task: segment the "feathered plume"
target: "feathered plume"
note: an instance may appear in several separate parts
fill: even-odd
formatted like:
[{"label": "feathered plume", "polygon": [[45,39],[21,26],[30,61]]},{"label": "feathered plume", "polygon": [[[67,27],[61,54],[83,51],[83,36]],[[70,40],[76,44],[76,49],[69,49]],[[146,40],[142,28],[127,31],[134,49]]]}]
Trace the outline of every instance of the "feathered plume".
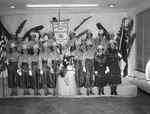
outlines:
[{"label": "feathered plume", "polygon": [[20,25],[16,31],[15,33],[16,35],[20,33],[21,33],[22,30],[24,26],[27,21],[28,20],[24,20]]},{"label": "feathered plume", "polygon": [[74,32],[75,31],[85,22],[89,19],[93,17],[92,16],[88,16],[90,17],[85,18],[78,26],[74,28]]},{"label": "feathered plume", "polygon": [[11,34],[10,34],[0,20],[0,28],[3,32],[7,39],[10,40],[11,38]]},{"label": "feathered plume", "polygon": [[77,35],[76,37],[79,38],[81,37],[88,32],[89,29],[86,29],[86,30]]},{"label": "feathered plume", "polygon": [[39,26],[34,27],[29,30],[24,34],[23,39],[24,40],[26,39],[24,38],[30,37],[30,33],[31,31],[35,31],[35,32],[43,29],[45,27],[43,25],[39,25]]},{"label": "feathered plume", "polygon": [[104,33],[104,35],[108,38],[109,33],[108,32],[105,28],[101,23],[97,23],[96,25],[99,30],[102,29],[103,29]]}]

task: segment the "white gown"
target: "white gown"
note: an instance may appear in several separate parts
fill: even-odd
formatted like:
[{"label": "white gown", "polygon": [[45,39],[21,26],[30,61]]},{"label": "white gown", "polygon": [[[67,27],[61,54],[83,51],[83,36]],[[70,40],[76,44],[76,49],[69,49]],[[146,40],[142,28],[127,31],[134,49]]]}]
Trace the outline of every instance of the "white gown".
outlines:
[{"label": "white gown", "polygon": [[[57,81],[56,87],[56,91],[57,95],[62,96],[73,96],[77,95],[77,85],[75,79],[75,72],[73,71],[67,71],[64,77],[58,76]],[[67,67],[68,70],[73,70],[73,66],[69,65]]]}]

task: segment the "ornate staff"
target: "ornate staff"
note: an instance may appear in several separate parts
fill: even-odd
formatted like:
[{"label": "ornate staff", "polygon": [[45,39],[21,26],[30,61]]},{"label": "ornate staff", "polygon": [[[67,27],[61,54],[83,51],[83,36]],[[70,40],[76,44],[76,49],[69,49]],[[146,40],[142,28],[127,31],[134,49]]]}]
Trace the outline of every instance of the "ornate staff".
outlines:
[{"label": "ornate staff", "polygon": [[125,16],[122,20],[122,28],[120,40],[119,51],[121,48],[121,47],[123,36],[124,32],[125,22],[127,19]]}]

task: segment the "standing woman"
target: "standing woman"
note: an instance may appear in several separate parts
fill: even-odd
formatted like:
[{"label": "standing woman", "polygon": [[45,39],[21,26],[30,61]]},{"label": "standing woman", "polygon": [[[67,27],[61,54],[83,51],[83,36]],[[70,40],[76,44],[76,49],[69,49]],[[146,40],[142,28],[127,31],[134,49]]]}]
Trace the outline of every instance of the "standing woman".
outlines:
[{"label": "standing woman", "polygon": [[51,71],[52,67],[51,69],[51,61],[50,52],[49,45],[46,41],[43,45],[44,49],[44,52],[40,53],[39,58],[39,64],[40,72],[42,80],[42,84],[44,88],[44,91],[45,95],[51,94],[48,88],[52,87],[53,85],[53,83]]},{"label": "standing woman", "polygon": [[20,89],[21,87],[24,91],[24,95],[30,95],[29,89],[30,85],[30,80],[29,71],[31,76],[30,63],[30,57],[28,53],[27,46],[28,45],[24,44],[22,46],[22,53],[19,58],[18,62],[18,66],[19,72],[18,72],[20,76]]},{"label": "standing woman", "polygon": [[95,60],[94,64],[95,68],[95,75],[96,73],[95,80],[95,86],[99,87],[98,88],[98,94],[101,95],[101,94],[104,95],[104,88],[107,84],[105,73],[107,64],[107,58],[105,54],[104,47],[101,45],[100,44],[97,48],[97,50],[95,54],[95,58],[94,56]]},{"label": "standing woman", "polygon": [[86,39],[87,38],[83,37],[81,39],[81,44],[80,48],[82,52],[85,52],[86,50]]},{"label": "standing woman", "polygon": [[18,66],[17,65],[20,54],[20,53],[17,52],[17,48],[15,44],[16,43],[11,43],[10,46],[10,55],[9,53],[6,57],[6,60],[7,58],[9,62],[8,69],[8,87],[11,88],[11,92],[10,96],[17,95],[17,88],[19,85],[19,77],[17,73],[17,70]]},{"label": "standing woman", "polygon": [[85,81],[85,85],[84,85],[87,89],[87,95],[91,95],[90,94],[94,95],[93,91],[92,87],[93,89],[95,79],[94,72],[94,51],[92,49],[92,42],[91,41],[87,41],[87,49],[83,54],[83,62],[84,60],[83,64],[84,68],[83,66],[83,71],[86,72]]},{"label": "standing woman", "polygon": [[69,38],[70,36],[68,43],[69,48],[70,46],[70,51],[72,52],[74,50],[75,46],[75,41],[79,39],[76,38],[76,36],[75,32],[71,30],[69,34]]},{"label": "standing woman", "polygon": [[121,74],[119,64],[118,62],[121,57],[121,55],[116,48],[117,44],[116,41],[112,40],[110,42],[110,47],[108,51],[107,50],[108,61],[109,71],[110,69],[109,74],[108,84],[110,85],[111,92],[111,95],[118,95],[117,92],[117,85],[120,84],[121,84],[121,76],[120,76]]},{"label": "standing woman", "polygon": [[39,61],[39,53],[40,49],[39,51],[39,45],[35,44],[37,45],[33,45],[33,55],[30,57],[31,65],[32,74],[31,87],[34,91],[34,95],[40,95],[39,91],[40,87],[41,81],[40,71],[38,66],[40,65],[38,65]]},{"label": "standing woman", "polygon": [[[58,44],[55,42],[53,42],[53,51],[51,53],[52,65],[53,77],[54,87],[52,88],[57,88],[56,87],[56,81],[58,76],[60,72],[59,68],[60,66],[60,64],[62,60],[62,58],[58,50]],[[54,94],[55,96],[55,89],[54,90],[53,96]]]},{"label": "standing woman", "polygon": [[79,40],[78,39],[75,43],[75,49],[72,53],[72,54],[74,57],[74,61],[75,73],[75,77],[78,89],[78,94],[81,95],[82,95],[81,90],[82,85],[84,77],[83,72],[83,67],[82,63],[83,63],[82,59],[83,57],[83,53],[81,52],[80,45],[81,44]]}]

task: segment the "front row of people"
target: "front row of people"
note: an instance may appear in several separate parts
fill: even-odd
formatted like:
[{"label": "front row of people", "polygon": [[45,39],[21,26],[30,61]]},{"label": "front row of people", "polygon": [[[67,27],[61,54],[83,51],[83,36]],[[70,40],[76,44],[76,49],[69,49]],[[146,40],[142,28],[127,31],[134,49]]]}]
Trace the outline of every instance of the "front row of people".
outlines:
[{"label": "front row of people", "polygon": [[[58,85],[60,85],[59,80],[61,76],[64,80],[65,84],[69,87],[68,83],[74,84],[73,81],[78,86],[76,88],[78,92],[77,94],[82,95],[81,87],[85,87],[87,90],[87,95],[94,95],[93,88],[94,86],[98,87],[98,95],[104,95],[104,87],[109,84],[111,91],[110,95],[117,95],[117,85],[121,83],[120,68],[118,63],[121,56],[116,47],[116,42],[112,40],[110,43],[110,47],[107,52],[104,51],[104,47],[102,45],[98,46],[96,51],[92,50],[92,42],[88,41],[86,43],[86,51],[82,52],[80,49],[80,45],[79,41],[75,41],[75,50],[70,53],[69,46],[63,45],[61,55],[58,50],[56,41],[53,44],[52,51],[49,47],[48,43],[46,41],[43,45],[44,49],[43,53],[39,53],[38,45],[34,45],[32,50],[34,54],[29,56],[27,47],[26,43],[22,45],[22,53],[18,53],[15,44],[11,42],[11,53],[6,56],[6,58],[9,62],[8,67],[8,87],[12,89],[10,96],[17,95],[17,87],[18,87],[24,90],[24,95],[30,95],[29,89],[34,89],[34,95],[40,95],[39,89],[43,88],[45,95],[51,94],[48,88],[53,88],[53,95],[55,95],[58,90]],[[73,75],[75,81],[68,80]],[[74,71],[74,73],[70,74],[68,72]],[[60,91],[64,91],[63,87]],[[69,66],[71,66],[72,70],[71,71]],[[73,59],[69,59],[70,56]],[[69,90],[73,92],[73,89]]]}]

